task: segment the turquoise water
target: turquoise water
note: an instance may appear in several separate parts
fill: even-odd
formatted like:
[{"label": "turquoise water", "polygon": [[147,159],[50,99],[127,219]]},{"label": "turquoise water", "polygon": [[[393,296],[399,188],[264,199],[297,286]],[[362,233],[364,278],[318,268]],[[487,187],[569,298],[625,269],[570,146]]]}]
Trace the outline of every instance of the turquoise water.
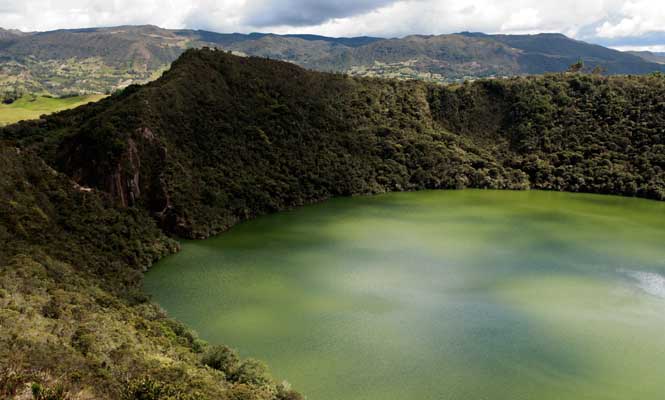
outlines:
[{"label": "turquoise water", "polygon": [[236,347],[243,356],[265,360],[278,380],[286,379],[311,400],[482,399],[518,399],[659,400],[665,398],[665,203],[605,196],[539,192],[477,191],[471,190],[406,193],[339,199],[293,211],[263,217],[239,225],[223,235],[203,241],[183,243],[182,253],[164,259],[147,273],[145,288],[171,315],[198,331],[203,339]]}]

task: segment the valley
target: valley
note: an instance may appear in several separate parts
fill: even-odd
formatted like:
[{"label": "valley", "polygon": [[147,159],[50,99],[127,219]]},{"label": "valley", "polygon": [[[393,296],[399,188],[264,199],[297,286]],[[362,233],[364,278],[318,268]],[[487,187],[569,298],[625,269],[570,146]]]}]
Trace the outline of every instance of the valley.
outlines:
[{"label": "valley", "polygon": [[0,126],[18,122],[24,120],[38,119],[40,116],[60,111],[77,107],[88,103],[97,101],[105,97],[105,95],[88,95],[84,96],[75,96],[63,98],[57,98],[41,96],[25,96],[18,99],[9,104],[0,104]]}]

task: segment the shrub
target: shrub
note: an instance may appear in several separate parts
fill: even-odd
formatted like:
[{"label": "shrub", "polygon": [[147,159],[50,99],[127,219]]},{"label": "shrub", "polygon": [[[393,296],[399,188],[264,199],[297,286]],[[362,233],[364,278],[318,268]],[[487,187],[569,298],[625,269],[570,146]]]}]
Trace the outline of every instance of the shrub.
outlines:
[{"label": "shrub", "polygon": [[72,336],[71,343],[72,346],[84,355],[87,355],[92,349],[95,342],[95,336],[87,329],[83,327],[79,327]]},{"label": "shrub", "polygon": [[24,376],[18,372],[12,369],[6,368],[0,368],[0,398],[12,398],[16,393],[18,389],[24,381]]},{"label": "shrub", "polygon": [[173,384],[156,381],[148,377],[143,377],[130,380],[125,385],[121,395],[121,400],[195,400],[195,396],[188,393],[186,389],[179,388]]},{"label": "shrub", "polygon": [[45,387],[37,383],[33,383],[31,387],[32,395],[35,400],[68,400],[69,396],[66,394],[63,386],[58,384],[52,387]]},{"label": "shrub", "polygon": [[228,390],[225,394],[225,400],[257,400],[257,397],[253,389],[247,385],[242,384],[240,385],[235,385]]},{"label": "shrub", "polygon": [[293,391],[290,384],[285,381],[277,386],[276,400],[304,400],[303,396],[297,392]]},{"label": "shrub", "polygon": [[248,359],[241,362],[240,365],[234,373],[229,377],[231,381],[254,385],[269,385],[272,380],[267,371],[267,368],[265,364],[257,360],[252,359]]},{"label": "shrub", "polygon": [[240,359],[236,351],[224,345],[216,345],[208,349],[202,357],[202,363],[210,367],[223,372],[229,377],[234,376],[240,366]]}]

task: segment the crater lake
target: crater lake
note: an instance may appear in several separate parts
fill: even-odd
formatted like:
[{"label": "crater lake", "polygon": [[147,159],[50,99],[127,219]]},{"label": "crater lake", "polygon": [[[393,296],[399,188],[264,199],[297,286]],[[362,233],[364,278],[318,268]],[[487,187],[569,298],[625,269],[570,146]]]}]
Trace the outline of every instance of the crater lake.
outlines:
[{"label": "crater lake", "polygon": [[665,203],[609,196],[530,191],[525,192],[466,190],[386,194],[367,197],[343,198],[251,220],[207,241],[183,241],[182,251],[159,262],[146,274],[145,289],[169,314],[195,329],[204,340],[237,348],[241,355],[266,361],[276,379],[286,380],[312,400],[511,399],[661,400],[665,389]]}]

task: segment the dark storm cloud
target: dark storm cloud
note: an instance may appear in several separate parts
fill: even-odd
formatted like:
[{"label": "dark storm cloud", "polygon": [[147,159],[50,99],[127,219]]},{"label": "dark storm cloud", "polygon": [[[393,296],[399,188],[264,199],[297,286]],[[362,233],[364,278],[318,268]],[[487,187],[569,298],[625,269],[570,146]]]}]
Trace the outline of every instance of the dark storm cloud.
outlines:
[{"label": "dark storm cloud", "polygon": [[249,12],[244,21],[249,25],[258,27],[277,26],[310,26],[320,24],[335,18],[349,17],[368,12],[395,2],[397,0],[322,0],[318,1],[306,0],[278,0],[270,1],[252,0],[249,6]]}]

